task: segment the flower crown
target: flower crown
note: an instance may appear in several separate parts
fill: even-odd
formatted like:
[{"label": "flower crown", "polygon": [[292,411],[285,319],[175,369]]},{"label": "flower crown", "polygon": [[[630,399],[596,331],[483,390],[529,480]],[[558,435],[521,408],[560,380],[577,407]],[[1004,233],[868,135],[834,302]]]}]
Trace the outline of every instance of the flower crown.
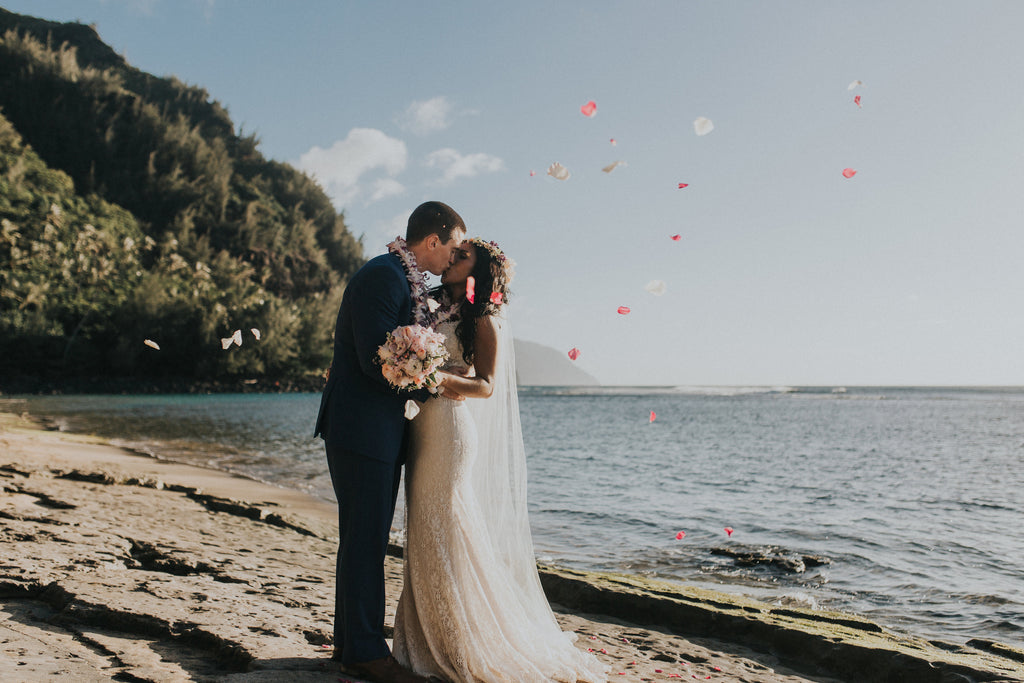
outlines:
[{"label": "flower crown", "polygon": [[500,279],[503,289],[509,285],[514,277],[515,271],[515,262],[504,254],[497,242],[493,241],[487,241],[477,236],[466,241],[477,247],[486,250],[491,256],[497,267],[498,271],[495,276],[496,281]]}]

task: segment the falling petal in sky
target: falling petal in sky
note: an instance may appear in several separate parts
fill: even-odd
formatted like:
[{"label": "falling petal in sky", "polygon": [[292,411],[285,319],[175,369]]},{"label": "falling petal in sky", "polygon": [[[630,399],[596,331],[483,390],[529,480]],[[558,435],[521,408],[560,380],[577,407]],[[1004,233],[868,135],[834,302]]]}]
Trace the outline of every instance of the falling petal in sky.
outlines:
[{"label": "falling petal in sky", "polygon": [[475,278],[472,276],[468,276],[466,282],[466,300],[471,304],[475,303]]},{"label": "falling petal in sky", "polygon": [[257,328],[251,328],[250,331],[258,342],[261,338],[261,333],[259,329]]},{"label": "falling petal in sky", "polygon": [[621,315],[626,315],[630,313],[631,309],[625,306],[621,306],[617,308],[617,313]]},{"label": "falling petal in sky", "polygon": [[534,177],[536,174],[537,173],[533,170],[531,170],[529,174],[532,177]]},{"label": "falling petal in sky", "polygon": [[857,171],[851,168],[845,168],[842,172],[843,176],[848,179],[856,175]]},{"label": "falling petal in sky", "polygon": [[232,339],[233,343],[240,347],[242,344],[242,333],[240,329],[237,329],[233,334]]},{"label": "falling petal in sky", "polygon": [[863,82],[860,80],[855,80],[848,85],[848,90],[852,90],[859,86],[863,86]]},{"label": "falling petal in sky", "polygon": [[861,97],[862,96],[858,95],[854,97],[854,101],[858,108],[861,108]]},{"label": "falling petal in sky", "polygon": [[547,170],[547,174],[558,180],[566,180],[570,177],[570,173],[564,166],[557,162],[553,162]]},{"label": "falling petal in sky", "polygon": [[687,183],[678,183],[678,189],[683,189],[689,186],[689,184]]},{"label": "falling petal in sky", "polygon": [[602,171],[606,173],[610,173],[618,166],[623,165],[627,165],[622,161],[618,160],[602,168]]},{"label": "falling petal in sky", "polygon": [[428,297],[427,301],[427,305],[430,312],[433,313],[440,307],[440,303],[435,299]]},{"label": "falling petal in sky", "polygon": [[144,344],[149,347],[159,351],[160,347],[157,342],[149,339],[145,339]]},{"label": "falling petal in sky", "polygon": [[589,101],[581,107],[581,113],[588,117],[592,117],[596,114],[597,106],[594,101]]},{"label": "falling petal in sky", "polygon": [[610,144],[614,146],[615,144],[616,146],[617,142],[615,138],[611,138],[610,140]]},{"label": "falling petal in sky", "polygon": [[650,411],[649,419],[649,423],[653,423],[656,419],[656,414],[654,410]]},{"label": "falling petal in sky", "polygon": [[682,238],[680,234],[675,234],[670,237],[673,241],[677,241],[675,242],[681,241]]},{"label": "falling petal in sky", "polygon": [[728,536],[730,536],[734,533],[734,529],[731,527],[725,527],[724,529]]},{"label": "falling petal in sky", "polygon": [[500,292],[492,292],[490,296],[490,302],[498,305],[502,304],[503,300],[503,294]]},{"label": "falling petal in sky", "polygon": [[420,406],[413,400],[411,399],[406,401],[404,415],[407,420],[412,420],[418,415],[420,411]]},{"label": "falling petal in sky", "polygon": [[686,536],[686,532],[684,531],[679,531],[676,535],[676,540],[681,540]]},{"label": "falling petal in sky", "polygon": [[657,296],[663,295],[667,289],[666,283],[661,280],[651,280],[645,287],[646,291]]},{"label": "falling petal in sky", "polygon": [[699,136],[703,136],[709,134],[714,129],[714,125],[712,121],[705,117],[698,117],[694,122],[695,133]]},{"label": "falling petal in sky", "polygon": [[574,361],[578,359],[580,352],[578,348],[574,347],[568,351],[568,357]]}]

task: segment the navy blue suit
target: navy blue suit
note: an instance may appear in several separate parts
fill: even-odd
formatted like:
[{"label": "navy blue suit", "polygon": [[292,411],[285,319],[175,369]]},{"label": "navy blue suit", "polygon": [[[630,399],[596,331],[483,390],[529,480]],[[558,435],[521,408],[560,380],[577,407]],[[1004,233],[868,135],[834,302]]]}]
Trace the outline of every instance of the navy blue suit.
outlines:
[{"label": "navy blue suit", "polygon": [[399,256],[387,253],[369,260],[352,278],[346,288],[337,319],[330,376],[323,392],[315,433],[325,439],[328,463],[339,508],[339,540],[334,633],[336,654],[347,664],[375,660],[390,655],[383,633],[385,593],[383,565],[393,519],[405,449],[406,422],[403,406],[410,396],[424,400],[428,392],[399,393],[387,384],[375,359],[377,350],[394,328],[412,323],[412,301],[408,281]]}]

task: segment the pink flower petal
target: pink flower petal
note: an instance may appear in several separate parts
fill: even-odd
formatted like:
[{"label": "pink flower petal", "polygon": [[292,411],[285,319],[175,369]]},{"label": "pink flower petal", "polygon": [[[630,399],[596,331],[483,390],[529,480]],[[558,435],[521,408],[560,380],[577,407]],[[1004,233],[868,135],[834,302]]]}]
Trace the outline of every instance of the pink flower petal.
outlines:
[{"label": "pink flower petal", "polygon": [[688,187],[689,184],[687,183],[679,183],[678,186],[679,189],[682,189]]},{"label": "pink flower petal", "polygon": [[593,101],[589,101],[581,107],[581,111],[584,115],[588,117],[592,117],[595,115],[597,107],[596,103]]},{"label": "pink flower petal", "polygon": [[861,96],[857,94],[854,99],[855,104],[859,107],[861,107]]},{"label": "pink flower petal", "polygon": [[650,411],[649,422],[649,423],[653,423],[656,419],[656,415],[655,411]]},{"label": "pink flower petal", "polygon": [[670,237],[672,240],[677,242],[681,240],[681,235],[679,234],[675,234]]},{"label": "pink flower petal", "polygon": [[498,304],[498,305],[502,304],[503,300],[503,294],[500,292],[491,292],[490,299],[491,303]]},{"label": "pink flower petal", "polygon": [[611,138],[610,140],[610,144],[614,146],[615,144],[616,146],[617,142],[615,138]]},{"label": "pink flower petal", "polygon": [[851,168],[845,168],[842,172],[843,176],[848,179],[856,175],[857,171]]},{"label": "pink flower petal", "polygon": [[469,275],[466,282],[466,300],[471,304],[475,302],[475,278]]},{"label": "pink flower petal", "polygon": [[686,532],[684,531],[679,531],[676,535],[676,540],[681,540],[686,536]]},{"label": "pink flower petal", "polygon": [[578,359],[580,352],[578,348],[574,347],[568,351],[568,357],[574,361]]},{"label": "pink flower petal", "polygon": [[530,177],[534,177],[536,175],[536,171],[535,170],[531,170],[529,173]]},{"label": "pink flower petal", "polygon": [[617,308],[617,312],[622,315],[626,315],[630,313],[631,309],[625,306],[621,306]]},{"label": "pink flower petal", "polygon": [[734,533],[734,529],[731,527],[725,527],[724,529],[728,536],[730,536]]}]

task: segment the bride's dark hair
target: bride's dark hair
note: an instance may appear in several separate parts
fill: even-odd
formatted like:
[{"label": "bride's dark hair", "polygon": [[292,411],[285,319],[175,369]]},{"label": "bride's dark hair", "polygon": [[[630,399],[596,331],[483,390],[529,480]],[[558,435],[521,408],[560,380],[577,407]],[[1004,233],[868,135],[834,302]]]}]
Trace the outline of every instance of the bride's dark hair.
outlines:
[{"label": "bride's dark hair", "polygon": [[[476,261],[470,275],[475,281],[474,288],[475,294],[473,304],[466,300],[462,302],[459,321],[455,333],[462,348],[464,361],[471,365],[474,361],[476,322],[478,318],[496,315],[502,306],[508,302],[509,294],[508,284],[511,280],[513,264],[494,242],[487,243],[479,238],[474,238],[463,243],[474,245]],[[439,294],[443,291],[443,295],[450,301],[450,296],[443,285],[433,291]]]}]

